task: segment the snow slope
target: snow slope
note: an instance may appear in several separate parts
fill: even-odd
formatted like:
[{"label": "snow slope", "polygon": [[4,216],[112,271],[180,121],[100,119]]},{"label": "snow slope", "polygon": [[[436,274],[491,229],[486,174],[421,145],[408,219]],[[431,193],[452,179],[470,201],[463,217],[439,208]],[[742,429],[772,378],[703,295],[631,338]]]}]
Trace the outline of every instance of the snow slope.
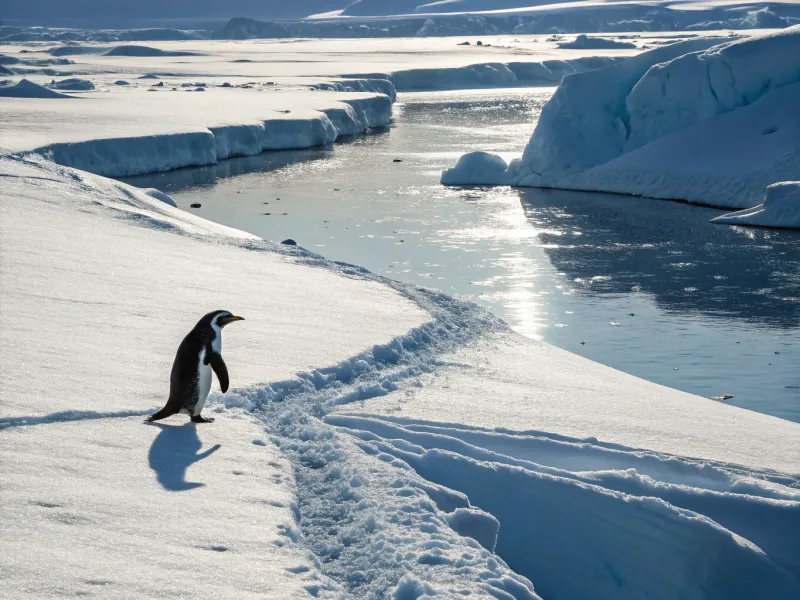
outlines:
[{"label": "snow slope", "polygon": [[757,204],[769,184],[800,177],[799,115],[796,109],[800,100],[800,65],[794,57],[800,54],[800,28],[792,27],[779,33],[716,45],[709,39],[692,40],[655,49],[605,69],[567,77],[545,107],[521,159],[508,166],[504,174],[491,172],[483,181],[473,173],[460,173],[458,165],[443,176],[443,183],[497,183],[614,192],[691,202],[727,208],[746,208]]},{"label": "snow slope", "polygon": [[[0,220],[4,290],[0,311],[14,316],[2,330],[3,390],[0,444],[5,468],[0,475],[0,579],[13,597],[97,593],[109,597],[168,597],[180,591],[194,597],[236,597],[417,598],[423,593],[445,597],[509,598],[572,597],[601,589],[608,598],[692,596],[794,598],[800,588],[797,546],[800,426],[656,386],[516,335],[480,307],[379,278],[357,267],[332,263],[299,248],[273,245],[179,211],[157,194],[31,157],[0,159]],[[186,425],[183,416],[150,427],[140,417],[161,404],[176,342],[208,307],[226,306],[248,319],[224,333],[224,351],[234,389],[214,394],[206,410],[220,419],[209,427]]]}]

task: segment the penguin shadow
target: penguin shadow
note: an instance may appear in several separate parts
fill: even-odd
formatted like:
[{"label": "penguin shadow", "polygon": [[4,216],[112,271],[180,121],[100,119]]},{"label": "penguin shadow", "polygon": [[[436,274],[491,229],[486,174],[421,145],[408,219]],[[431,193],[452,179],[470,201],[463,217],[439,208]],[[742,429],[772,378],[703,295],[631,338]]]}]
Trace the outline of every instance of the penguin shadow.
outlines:
[{"label": "penguin shadow", "polygon": [[161,430],[152,443],[148,454],[149,466],[156,474],[158,483],[167,491],[185,491],[205,486],[203,483],[186,481],[186,472],[191,465],[206,458],[219,449],[222,445],[218,444],[200,453],[202,445],[194,423],[187,423],[181,426],[154,423],[151,425],[157,427]]}]

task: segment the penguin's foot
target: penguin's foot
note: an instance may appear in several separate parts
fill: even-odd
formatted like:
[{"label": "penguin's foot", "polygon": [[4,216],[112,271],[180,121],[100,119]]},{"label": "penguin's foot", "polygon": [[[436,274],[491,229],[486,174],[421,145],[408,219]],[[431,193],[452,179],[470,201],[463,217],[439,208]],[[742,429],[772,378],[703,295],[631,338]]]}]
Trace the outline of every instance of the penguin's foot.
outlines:
[{"label": "penguin's foot", "polygon": [[191,417],[191,421],[195,423],[210,423],[214,422],[215,418],[205,418],[200,415],[195,415]]}]

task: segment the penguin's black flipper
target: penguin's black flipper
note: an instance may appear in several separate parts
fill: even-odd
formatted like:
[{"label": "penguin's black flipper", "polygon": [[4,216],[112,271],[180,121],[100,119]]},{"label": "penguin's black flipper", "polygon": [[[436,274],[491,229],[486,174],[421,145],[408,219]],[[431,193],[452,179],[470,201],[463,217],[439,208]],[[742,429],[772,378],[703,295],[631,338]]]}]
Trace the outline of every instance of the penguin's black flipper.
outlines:
[{"label": "penguin's black flipper", "polygon": [[220,384],[221,390],[223,393],[227,392],[229,385],[229,377],[226,365],[221,355],[212,351],[207,353],[208,360],[218,379]]}]

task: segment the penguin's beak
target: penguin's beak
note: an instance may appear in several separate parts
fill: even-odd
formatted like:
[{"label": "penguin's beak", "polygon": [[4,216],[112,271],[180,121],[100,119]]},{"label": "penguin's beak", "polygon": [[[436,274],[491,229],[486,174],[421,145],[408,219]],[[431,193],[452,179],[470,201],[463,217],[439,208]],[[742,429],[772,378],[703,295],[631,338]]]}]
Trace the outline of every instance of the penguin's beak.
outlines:
[{"label": "penguin's beak", "polygon": [[225,326],[230,323],[232,322],[239,321],[243,321],[244,319],[243,317],[237,316],[231,316],[229,317],[222,317],[217,320],[219,321],[220,325]]}]

